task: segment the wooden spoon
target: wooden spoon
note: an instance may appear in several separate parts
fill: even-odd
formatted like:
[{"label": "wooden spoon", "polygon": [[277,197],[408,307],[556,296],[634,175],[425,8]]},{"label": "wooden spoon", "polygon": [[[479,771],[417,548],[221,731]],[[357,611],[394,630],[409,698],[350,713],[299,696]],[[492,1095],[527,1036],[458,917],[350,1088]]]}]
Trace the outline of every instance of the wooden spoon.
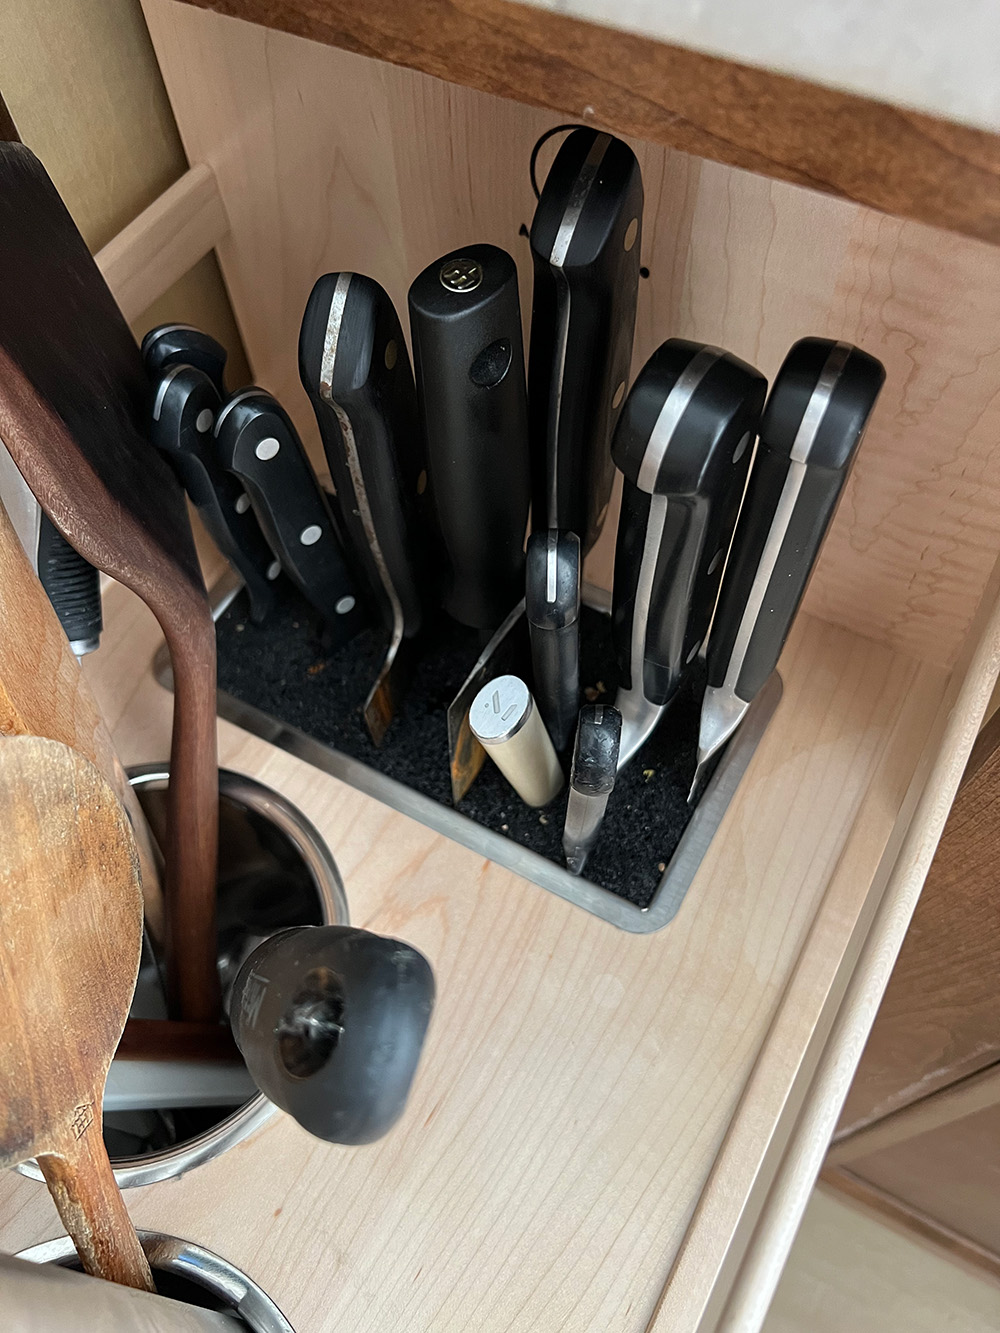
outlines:
[{"label": "wooden spoon", "polygon": [[5,630],[0,636],[0,732],[4,735],[36,735],[68,744],[99,768],[125,807],[138,845],[146,923],[155,941],[163,939],[164,915],[157,854],[146,818],[118,758],[105,723],[55,613],[18,540],[8,517],[0,504],[0,624]]},{"label": "wooden spoon", "polygon": [[209,1022],[217,1019],[220,1005],[215,953],[215,888],[218,824],[214,627],[195,551],[183,494],[170,468],[141,435],[149,392],[137,346],[82,238],[41,165],[24,145],[0,142],[0,250],[4,263],[4,288],[0,311],[0,436],[43,509],[81,555],[140,595],[158,618],[171,654],[175,689],[166,874],[168,992],[177,1018]]},{"label": "wooden spoon", "polygon": [[137,852],[123,808],[95,766],[62,743],[36,737],[0,739],[0,1030],[0,1168],[35,1156],[60,1215],[88,1274],[154,1291],[150,1271],[116,1183],[102,1136],[102,1097],[108,1069],[130,1007],[140,960],[142,915]]}]

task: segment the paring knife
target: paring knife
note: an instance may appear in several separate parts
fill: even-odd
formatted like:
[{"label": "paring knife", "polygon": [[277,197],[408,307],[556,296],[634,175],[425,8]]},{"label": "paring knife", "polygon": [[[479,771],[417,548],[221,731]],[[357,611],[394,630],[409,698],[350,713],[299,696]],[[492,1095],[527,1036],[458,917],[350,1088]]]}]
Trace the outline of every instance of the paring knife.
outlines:
[{"label": "paring knife", "polygon": [[256,623],[263,622],[273,607],[275,598],[273,582],[282,569],[266,542],[244,486],[219,463],[213,432],[222,401],[215,384],[204,371],[180,362],[166,370],[156,386],[150,430],[151,441],[168,458],[218,548],[243,579],[250,600],[251,618]]},{"label": "paring knife", "polygon": [[542,717],[557,752],[565,751],[573,736],[579,705],[579,626],[581,586],[581,553],[579,537],[575,533],[550,530],[533,534],[527,544],[525,608],[529,628],[535,696]]},{"label": "paring knife", "polygon": [[186,324],[163,324],[153,328],[143,337],[140,349],[144,365],[151,380],[157,382],[166,371],[177,365],[188,365],[200,370],[209,377],[221,396],[225,396],[224,373],[227,357],[226,349],[215,339],[194,327]]},{"label": "paring knife", "polygon": [[494,630],[523,594],[524,542],[530,499],[526,395],[516,267],[509,254],[491,245],[474,245],[455,251],[430,265],[415,279],[409,291],[409,310],[419,411],[428,453],[429,482],[447,560],[443,608],[460,623],[483,630]]},{"label": "paring knife", "polygon": [[588,856],[597,840],[610,795],[615,785],[621,737],[622,719],[618,709],[605,705],[588,705],[580,710],[573,755],[568,805],[564,823],[563,848],[568,870],[576,876],[582,873]]},{"label": "paring knife", "polygon": [[646,364],[632,388],[611,445],[615,462],[625,476],[616,552],[613,607],[613,633],[621,676],[616,704],[623,717],[619,767],[629,761],[654,728],[685,677],[708,631],[744,488],[767,385],[760,372],[718,348],[674,338],[663,344]]},{"label": "paring knife", "polygon": [[53,607],[75,655],[81,657],[98,648],[103,625],[99,572],[72,547],[44,513],[4,445],[0,441],[0,502],[10,518],[19,540]]},{"label": "paring knife", "polygon": [[611,434],[625,395],[630,369],[639,277],[643,188],[638,161],[627,144],[604,132],[581,128],[568,135],[554,160],[539,199],[529,236],[535,273],[529,359],[530,434],[533,472],[533,530],[552,528],[577,532],[585,555],[599,535],[608,506],[614,473],[610,453]]},{"label": "paring knife", "polygon": [[396,665],[401,644],[420,630],[428,597],[426,547],[429,534],[420,525],[421,493],[427,490],[426,458],[417,421],[414,380],[400,322],[390,298],[377,282],[363,275],[346,272],[324,275],[314,286],[304,314],[299,343],[300,378],[315,412],[336,493],[336,502],[349,560],[366,584],[390,636],[385,661],[365,706],[365,717],[374,742],[379,745],[395,712],[402,684]]},{"label": "paring knife", "polygon": [[729,559],[707,653],[708,681],[701,715],[697,769],[689,799],[694,796],[711,761],[734,732],[755,697],[776,666],[886,375],[882,363],[850,344],[809,337],[793,345],[776,377],[762,418],[757,455]]},{"label": "paring knife", "polygon": [[260,525],[285,574],[324,617],[338,644],[348,641],[362,627],[366,619],[356,583],[347,568],[332,515],[291,420],[277,401],[263,390],[253,386],[233,396],[220,410],[214,430],[220,463],[238,477],[248,493]]}]

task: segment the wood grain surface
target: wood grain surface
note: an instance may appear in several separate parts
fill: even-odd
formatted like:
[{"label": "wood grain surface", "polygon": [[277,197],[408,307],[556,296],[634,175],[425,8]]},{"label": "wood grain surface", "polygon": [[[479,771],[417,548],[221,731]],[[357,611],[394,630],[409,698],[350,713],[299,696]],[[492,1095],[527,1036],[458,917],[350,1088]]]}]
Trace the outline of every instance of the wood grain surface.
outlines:
[{"label": "wood grain surface", "polygon": [[492,0],[371,0],[362,6],[347,0],[192,0],[208,9],[424,72],[452,82],[549,110],[754,172],[833,193],[879,209],[996,242],[1000,239],[1000,137],[792,78],[589,23],[553,11]]},{"label": "wood grain surface", "polygon": [[952,809],[926,883],[852,1085],[838,1127],[838,1140],[1000,1059],[1000,913],[997,906],[997,861],[1000,849],[1000,713],[980,735],[978,763],[971,763]]},{"label": "wood grain surface", "polygon": [[[794,339],[812,334],[854,341],[886,363],[888,380],[809,592],[806,610],[909,655],[948,667],[959,652],[1000,547],[1000,251],[973,241],[635,139],[646,195],[642,259],[650,278],[641,282],[633,370],[671,335],[722,345],[773,376]],[[434,258],[473,239],[506,248],[518,262],[522,312],[530,313],[531,265],[526,235],[535,204],[526,169],[533,144],[558,116],[170,0],[144,0],[151,32],[189,158],[213,167],[231,227],[218,252],[256,378],[286,405],[317,462],[321,460],[314,417],[299,382],[295,351],[302,312],[314,281],[323,271],[358,270],[377,278],[404,311],[409,281]],[[588,578],[609,588],[614,544],[614,510],[588,566]],[[543,175],[555,151],[555,140],[540,155]]]},{"label": "wood grain surface", "polygon": [[[941,675],[848,632],[802,617],[782,663],[787,692],[705,863],[671,927],[652,937],[626,935],[228,724],[220,724],[222,761],[282,790],[328,839],[347,886],[353,923],[405,937],[426,952],[436,970],[440,998],[411,1102],[399,1127],[380,1143],[356,1150],[319,1144],[284,1116],[244,1146],[176,1181],[129,1192],[130,1211],[138,1223],[194,1239],[238,1262],[273,1295],[300,1333],[340,1328],[620,1330],[645,1330],[824,892],[835,875],[847,894],[833,950],[841,948],[884,848],[942,691]],[[147,670],[158,639],[155,623],[130,594],[115,586],[108,595],[106,643],[91,675],[126,762],[162,754],[168,741],[169,699]],[[51,1235],[51,1222],[33,1181],[0,1179],[0,1248],[12,1251]],[[776,1097],[822,1012],[823,995],[804,993],[784,1068],[770,1090]]]},{"label": "wood grain surface", "polygon": [[150,1272],[113,1175],[101,1134],[103,1087],[132,1000],[141,950],[142,912],[138,859],[125,812],[96,767],[62,743],[29,735],[0,739],[0,1040],[0,1164],[8,1167],[35,1156],[60,1216],[88,1274],[153,1291]]},{"label": "wood grain surface", "polygon": [[214,929],[218,810],[217,767],[215,757],[215,635],[182,492],[174,474],[140,432],[149,392],[136,343],[74,224],[37,159],[22,144],[0,143],[0,245],[8,274],[0,324],[0,435],[27,483],[53,522],[85,559],[137,591],[156,612],[170,649],[176,683],[175,725],[171,750],[170,818],[165,881],[168,987],[179,1017],[210,1022],[219,1012]]}]

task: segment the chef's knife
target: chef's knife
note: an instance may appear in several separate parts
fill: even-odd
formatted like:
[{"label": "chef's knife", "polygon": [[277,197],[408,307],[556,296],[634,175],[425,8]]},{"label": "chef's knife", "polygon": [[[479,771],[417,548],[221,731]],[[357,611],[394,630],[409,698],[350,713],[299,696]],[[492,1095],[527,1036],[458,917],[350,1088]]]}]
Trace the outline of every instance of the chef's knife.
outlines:
[{"label": "chef's knife", "polygon": [[556,529],[576,531],[586,555],[601,531],[614,479],[609,444],[629,378],[639,276],[643,190],[639,164],[627,144],[602,131],[581,127],[567,137],[554,160],[540,196],[529,235],[535,271],[529,361],[529,416],[533,473],[533,530]]},{"label": "chef's knife", "polygon": [[305,310],[299,341],[299,375],[315,412],[336,493],[336,502],[349,559],[364,580],[390,636],[385,661],[366,704],[364,714],[374,741],[379,744],[395,711],[402,684],[396,662],[403,641],[414,637],[422,626],[427,589],[427,533],[420,523],[421,494],[426,492],[426,459],[417,422],[414,380],[400,323],[391,299],[377,282],[363,275],[346,272],[323,275],[314,286]]},{"label": "chef's knife", "polygon": [[263,390],[254,386],[234,395],[219,411],[214,432],[220,463],[238,477],[248,493],[263,532],[287,576],[322,615],[340,644],[352,638],[365,622],[364,607],[359,599],[359,590],[346,565],[332,514],[291,420],[277,401]]},{"label": "chef's knife", "polygon": [[615,785],[621,737],[622,719],[617,709],[606,705],[588,705],[580,710],[573,755],[569,797],[564,825],[563,848],[568,871],[576,876],[582,873],[588,856],[597,840],[610,795]]},{"label": "chef's knife", "polygon": [[429,481],[447,560],[443,608],[460,623],[483,630],[494,630],[523,594],[524,542],[530,499],[530,486],[523,350],[515,263],[507,253],[491,245],[471,245],[434,262],[415,279],[409,291],[409,309],[419,411],[428,453]]},{"label": "chef's knife", "polygon": [[166,370],[156,385],[150,429],[151,442],[168,458],[219,550],[242,577],[248,593],[252,621],[262,623],[274,606],[273,581],[282,569],[264,538],[244,486],[218,462],[213,431],[222,400],[216,386],[205,372],[189,364],[177,363]]},{"label": "chef's knife", "polygon": [[613,438],[613,459],[624,475],[622,507],[615,560],[613,630],[621,679],[616,704],[624,719],[618,765],[624,765],[648,737],[685,677],[707,633],[743,493],[767,383],[757,370],[718,348],[674,338],[663,344],[645,365],[630,393]]},{"label": "chef's knife", "polygon": [[10,518],[18,538],[54,609],[75,655],[81,657],[98,648],[103,625],[99,572],[79,555],[45,515],[4,445],[0,441],[0,502]]},{"label": "chef's knife", "polygon": [[144,366],[151,380],[156,384],[167,370],[178,365],[193,366],[207,375],[221,395],[225,396],[224,373],[227,357],[226,349],[211,336],[187,324],[163,324],[153,328],[142,338],[141,351]]},{"label": "chef's knife", "polygon": [[535,697],[542,717],[557,752],[565,752],[572,738],[579,708],[579,632],[581,565],[580,539],[575,533],[551,530],[532,534],[527,543],[525,608],[529,629]]},{"label": "chef's knife", "polygon": [[691,791],[692,799],[711,761],[737,727],[777,663],[886,375],[882,363],[850,344],[809,337],[792,346],[775,380],[762,418],[757,455],[729,559],[707,653],[708,683],[702,708],[697,769]]}]

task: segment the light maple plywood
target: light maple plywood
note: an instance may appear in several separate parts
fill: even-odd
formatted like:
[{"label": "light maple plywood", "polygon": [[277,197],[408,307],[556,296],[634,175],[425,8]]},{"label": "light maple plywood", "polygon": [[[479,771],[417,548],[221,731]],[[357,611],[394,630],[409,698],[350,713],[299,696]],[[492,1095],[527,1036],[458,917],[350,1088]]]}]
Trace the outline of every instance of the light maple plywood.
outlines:
[{"label": "light maple plywood", "polygon": [[[856,341],[887,364],[887,386],[808,595],[807,608],[818,616],[883,641],[895,650],[947,666],[954,661],[1000,547],[1000,301],[1000,252],[991,247],[755,175],[635,140],[647,188],[642,257],[651,277],[641,284],[635,365],[670,335],[722,344],[773,375],[792,340],[811,333]],[[410,279],[439,254],[474,239],[506,247],[518,261],[524,314],[530,303],[530,255],[522,230],[534,211],[526,163],[535,140],[558,116],[322,45],[166,0],[144,0],[150,30],[189,158],[214,170],[232,229],[218,252],[255,375],[283,400],[314,450],[316,425],[296,373],[297,333],[308,290],[320,272],[359,269],[383,282],[401,311]],[[614,545],[610,526],[591,563],[590,577],[607,585]]]},{"label": "light maple plywood", "polygon": [[[377,1146],[347,1150],[317,1143],[283,1116],[246,1145],[176,1181],[128,1193],[134,1221],[206,1244],[241,1265],[275,1297],[300,1333],[339,1329],[638,1330],[645,1329],[828,881],[846,862],[862,884],[870,881],[903,798],[941,692],[941,674],[840,629],[803,617],[783,661],[786,695],[677,920],[656,936],[631,936],[605,924],[226,723],[220,724],[222,762],[282,789],[315,822],[338,858],[355,923],[400,934],[424,949],[436,968],[440,999],[412,1101],[399,1128]],[[167,750],[170,698],[150,678],[148,666],[159,635],[148,613],[118,586],[108,596],[109,630],[88,671],[126,761],[161,757]],[[52,1235],[48,1204],[35,1183],[10,1176],[0,1182],[0,1250],[12,1251]],[[816,1007],[800,1016],[805,1029],[820,1019]]]}]

